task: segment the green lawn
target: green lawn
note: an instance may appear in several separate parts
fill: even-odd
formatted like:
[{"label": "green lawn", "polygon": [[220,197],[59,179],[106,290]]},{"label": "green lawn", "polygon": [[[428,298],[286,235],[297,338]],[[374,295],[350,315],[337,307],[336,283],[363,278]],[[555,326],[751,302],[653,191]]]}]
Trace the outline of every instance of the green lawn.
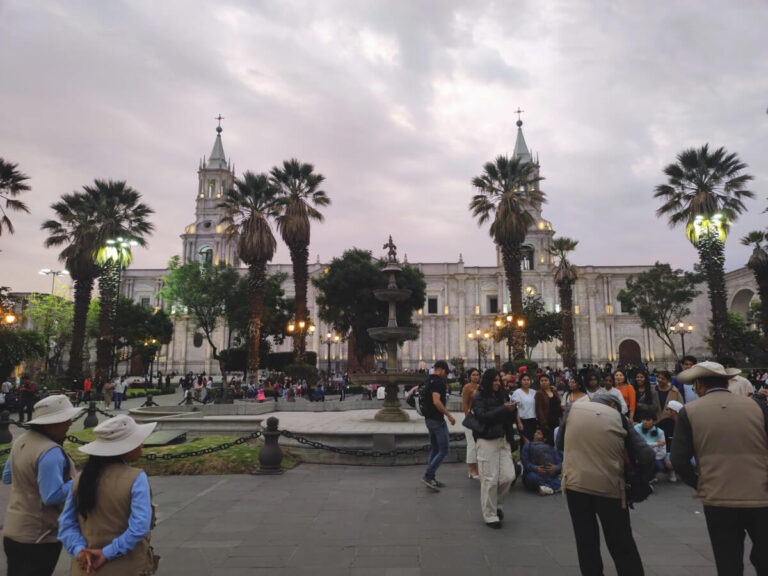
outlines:
[{"label": "green lawn", "polygon": [[[142,457],[135,465],[145,470],[148,475],[174,475],[231,474],[248,473],[258,469],[259,446],[247,442],[215,453],[181,459],[149,461]],[[219,445],[236,440],[236,436],[213,436],[194,439],[187,443],[162,447],[144,448],[144,454],[176,454],[198,450]],[[82,468],[88,456],[79,451],[77,444],[66,441],[63,447],[73,459],[78,469]],[[95,438],[92,430],[75,431],[70,434],[84,441],[91,441]],[[283,468],[292,468],[298,463],[295,458],[285,455],[282,462]],[[3,455],[0,459],[0,466],[4,466],[7,456]],[[10,444],[0,445],[0,450],[8,448]]]}]

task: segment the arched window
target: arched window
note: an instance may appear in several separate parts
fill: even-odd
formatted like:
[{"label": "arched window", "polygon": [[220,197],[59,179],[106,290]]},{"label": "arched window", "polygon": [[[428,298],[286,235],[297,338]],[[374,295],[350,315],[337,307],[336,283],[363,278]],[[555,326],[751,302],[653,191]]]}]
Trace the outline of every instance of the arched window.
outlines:
[{"label": "arched window", "polygon": [[213,249],[209,246],[204,246],[199,250],[198,255],[198,261],[200,265],[213,265]]},{"label": "arched window", "polygon": [[530,244],[526,244],[521,247],[521,252],[522,256],[521,261],[521,270],[526,271],[532,271],[534,268],[534,248]]}]

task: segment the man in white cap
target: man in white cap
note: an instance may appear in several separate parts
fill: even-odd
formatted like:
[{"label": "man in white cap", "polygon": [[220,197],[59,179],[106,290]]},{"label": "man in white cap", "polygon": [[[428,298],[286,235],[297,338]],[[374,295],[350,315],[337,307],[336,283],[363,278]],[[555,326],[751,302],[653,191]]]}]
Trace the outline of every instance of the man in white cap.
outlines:
[{"label": "man in white cap", "polygon": [[62,544],[57,540],[58,518],[71,487],[75,471],[74,463],[63,450],[62,445],[73,419],[82,410],[73,407],[67,397],[62,395],[52,395],[34,405],[33,419],[29,421],[30,429],[14,441],[3,474],[3,482],[12,486],[3,528],[3,544],[7,559],[8,576],[51,575],[56,567]]},{"label": "man in white cap", "polygon": [[[709,534],[718,572],[722,576],[739,576],[743,574],[743,560],[745,531],[753,542],[750,559],[759,575],[768,574],[768,423],[768,414],[754,401],[741,395],[729,393],[728,380],[741,372],[738,368],[724,368],[721,364],[707,361],[699,363],[679,374],[678,379],[682,383],[693,382],[698,399],[685,405],[679,412],[671,452],[671,461],[679,477],[697,490],[697,494],[702,500]],[[695,456],[696,468],[690,462]]]}]

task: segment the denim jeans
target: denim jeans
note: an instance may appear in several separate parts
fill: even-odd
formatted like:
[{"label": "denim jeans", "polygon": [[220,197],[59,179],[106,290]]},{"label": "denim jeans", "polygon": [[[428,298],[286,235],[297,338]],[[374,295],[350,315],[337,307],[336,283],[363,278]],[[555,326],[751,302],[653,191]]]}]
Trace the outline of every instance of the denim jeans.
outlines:
[{"label": "denim jeans", "polygon": [[448,453],[449,449],[449,433],[447,425],[444,420],[440,420],[424,419],[429,433],[431,448],[428,463],[425,474],[425,478],[430,479],[435,479],[436,471],[439,466]]}]

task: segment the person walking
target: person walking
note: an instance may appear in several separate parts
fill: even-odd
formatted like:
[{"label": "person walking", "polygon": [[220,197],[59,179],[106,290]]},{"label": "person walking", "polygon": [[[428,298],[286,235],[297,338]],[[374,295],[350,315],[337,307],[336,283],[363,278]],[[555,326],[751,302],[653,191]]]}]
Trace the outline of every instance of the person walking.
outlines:
[{"label": "person walking", "polygon": [[[745,532],[749,534],[752,544],[750,559],[758,575],[768,575],[768,483],[765,478],[768,467],[768,412],[753,400],[728,391],[728,380],[741,372],[738,368],[725,368],[719,363],[704,361],[678,374],[677,378],[682,384],[692,383],[699,398],[686,404],[678,413],[670,458],[678,477],[697,490],[698,497],[702,500],[706,522],[719,576],[741,576],[744,570],[743,561]],[[695,458],[696,468],[691,464],[691,458]]]},{"label": "person walking", "polygon": [[516,477],[515,467],[512,457],[512,446],[516,444],[514,437],[514,425],[518,421],[516,404],[508,401],[502,386],[500,374],[494,369],[488,369],[483,375],[480,386],[472,404],[472,410],[482,428],[474,432],[477,448],[477,455],[481,486],[481,511],[486,525],[495,529],[501,528],[504,517],[503,508],[504,498]]},{"label": "person walking", "polygon": [[589,402],[579,402],[572,404],[566,413],[557,440],[557,448],[564,452],[561,483],[566,499],[575,535],[580,569],[583,576],[602,576],[603,565],[600,549],[599,519],[607,547],[614,561],[617,573],[623,576],[643,576],[644,570],[632,533],[627,502],[625,474],[625,453],[638,477],[637,487],[650,481],[655,458],[654,453],[619,411],[619,404],[610,396],[598,394]]},{"label": "person walking", "polygon": [[158,559],[150,546],[150,531],[154,524],[154,514],[149,483],[146,473],[129,465],[141,456],[143,443],[155,428],[156,423],[138,424],[127,415],[118,415],[95,427],[96,440],[78,449],[90,456],[81,473],[76,477],[60,518],[59,539],[72,558],[71,575],[78,576],[87,574],[110,575],[148,575],[156,573]]},{"label": "person walking", "polygon": [[120,377],[115,385],[114,394],[114,403],[116,411],[121,409],[122,402],[125,397],[127,388],[127,382],[125,377]]},{"label": "person walking", "polygon": [[108,410],[113,399],[115,393],[116,385],[115,380],[116,379],[112,378],[104,385],[103,389],[104,405],[105,410]]},{"label": "person walking", "polygon": [[65,395],[52,395],[34,405],[33,418],[29,421],[30,429],[15,440],[3,472],[3,483],[12,485],[3,527],[3,545],[7,560],[7,576],[47,576],[53,574],[61,551],[61,544],[57,541],[58,519],[70,489],[75,472],[75,465],[61,447],[74,417],[84,408],[74,408]]},{"label": "person walking", "polygon": [[449,369],[447,362],[439,359],[434,365],[432,375],[430,375],[426,385],[423,412],[425,419],[425,424],[428,430],[431,448],[425,473],[422,479],[422,483],[432,490],[437,492],[445,485],[436,479],[436,472],[449,450],[449,433],[445,418],[449,420],[451,425],[455,425],[455,419],[445,407],[447,392],[447,376]]},{"label": "person walking", "polygon": [[[462,406],[465,418],[472,407],[472,401],[479,387],[480,379],[480,372],[477,368],[472,368],[467,371],[468,381],[462,390]],[[476,446],[474,436],[471,430],[465,428],[465,435],[467,447],[466,450],[466,462],[468,466],[468,477],[471,479],[479,479]]]},{"label": "person walking", "polygon": [[24,414],[26,413],[28,422],[32,419],[33,407],[35,405],[37,390],[35,385],[28,375],[22,375],[21,384],[19,390],[19,399],[18,410],[19,418],[18,422],[21,424],[24,420]]}]

